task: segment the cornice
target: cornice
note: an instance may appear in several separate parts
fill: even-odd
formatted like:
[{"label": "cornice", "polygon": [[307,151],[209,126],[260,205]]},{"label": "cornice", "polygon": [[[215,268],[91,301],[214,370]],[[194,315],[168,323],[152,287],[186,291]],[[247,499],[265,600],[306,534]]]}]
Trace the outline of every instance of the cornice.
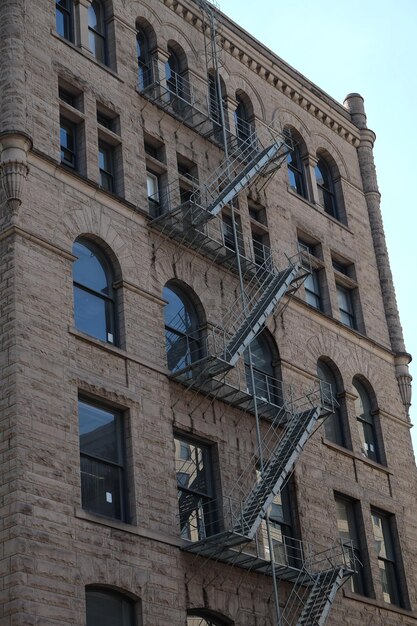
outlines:
[{"label": "cornice", "polygon": [[[224,50],[300,107],[353,146],[358,147],[361,139],[359,130],[349,119],[349,113],[343,109],[342,105],[323,92],[306,78],[297,72],[276,55],[247,33],[225,15],[219,12],[222,26],[219,43]],[[167,7],[201,32],[203,31],[203,23],[198,6],[190,7],[191,2],[186,0],[161,0]],[[243,33],[246,39],[241,39]],[[336,107],[342,109],[337,112]]]}]

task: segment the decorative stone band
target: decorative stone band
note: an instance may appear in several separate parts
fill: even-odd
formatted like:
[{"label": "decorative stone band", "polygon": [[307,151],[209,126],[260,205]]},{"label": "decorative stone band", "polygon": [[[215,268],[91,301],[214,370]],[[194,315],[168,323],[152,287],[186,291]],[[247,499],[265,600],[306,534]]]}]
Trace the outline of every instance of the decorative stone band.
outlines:
[{"label": "decorative stone band", "polygon": [[24,184],[27,178],[29,170],[27,163],[27,154],[32,146],[32,142],[30,138],[24,134],[11,132],[0,135],[0,146],[1,150],[0,163],[0,174],[2,185],[8,206],[12,211],[16,211],[22,203]]},{"label": "decorative stone band", "polygon": [[396,376],[402,401],[407,413],[407,417],[409,417],[409,408],[411,404],[412,390],[412,376],[410,375],[408,365],[411,361],[411,355],[407,353],[400,353],[395,356],[395,364]]}]

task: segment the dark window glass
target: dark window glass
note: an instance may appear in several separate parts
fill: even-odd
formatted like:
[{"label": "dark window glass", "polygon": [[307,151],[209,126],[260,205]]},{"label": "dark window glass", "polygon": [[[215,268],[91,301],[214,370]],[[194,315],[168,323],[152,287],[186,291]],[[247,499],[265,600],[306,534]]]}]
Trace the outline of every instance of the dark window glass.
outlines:
[{"label": "dark window glass", "polygon": [[101,589],[86,589],[86,626],[136,626],[133,602],[122,595],[112,591]]},{"label": "dark window glass", "polygon": [[[233,227],[233,220],[231,216],[223,213],[222,218],[222,228],[223,240],[224,244],[227,248],[231,250],[236,251],[235,241]],[[242,233],[241,222],[239,216],[235,215],[235,220],[236,232],[238,243],[239,252],[242,254],[244,251],[243,237]]]},{"label": "dark window glass", "polygon": [[56,0],[56,27],[57,33],[66,39],[72,42],[73,40],[73,30],[72,23],[73,19],[72,15],[73,9],[73,0]]},{"label": "dark window glass", "polygon": [[236,132],[239,141],[247,145],[253,136],[254,132],[253,128],[249,121],[249,114],[246,106],[243,100],[237,95],[237,107],[234,113],[234,117]]},{"label": "dark window glass", "polygon": [[115,322],[114,318],[115,306],[112,284],[113,279],[110,267],[103,255],[89,242],[76,241],[73,247],[73,253],[77,258],[73,265],[74,297],[74,315],[76,328],[98,339],[111,343],[115,343]]},{"label": "dark window glass", "polygon": [[320,204],[326,212],[334,217],[337,217],[337,208],[333,182],[329,167],[325,161],[320,158],[315,168],[315,174]]},{"label": "dark window glass", "polygon": [[322,310],[322,301],[321,296],[319,279],[317,270],[313,270],[312,272],[308,274],[304,282],[304,286],[306,299],[306,302],[318,310]]},{"label": "dark window glass", "polygon": [[98,0],[94,0],[88,10],[88,20],[89,42],[89,46],[92,53],[97,60],[103,63],[106,63],[106,40],[105,33],[104,10],[102,5]]},{"label": "dark window glass", "polygon": [[355,329],[356,325],[353,307],[352,298],[352,294],[351,290],[345,288],[340,285],[336,285],[337,294],[339,310],[340,317],[340,321],[345,325],[351,328]]},{"label": "dark window glass", "polygon": [[274,364],[275,356],[272,352],[268,342],[261,333],[250,343],[250,349],[253,371],[253,384],[251,374],[250,365],[249,350],[245,351],[244,355],[246,379],[246,384],[248,392],[256,396],[260,400],[275,404],[279,404],[282,397],[281,383],[275,377],[275,371]]},{"label": "dark window glass", "polygon": [[271,251],[269,245],[269,239],[267,234],[261,234],[256,232],[252,232],[252,242],[254,257],[255,264],[260,267],[264,267],[266,269],[272,269],[272,264]]},{"label": "dark window glass", "polygon": [[153,83],[153,76],[151,55],[150,55],[148,39],[142,29],[137,29],[136,44],[138,67],[138,82],[139,90],[142,90],[149,86]]},{"label": "dark window glass", "polygon": [[301,196],[305,198],[307,197],[304,170],[301,158],[300,148],[296,145],[287,155],[287,167],[289,183],[291,189]]},{"label": "dark window glass", "polygon": [[369,396],[362,384],[355,380],[353,383],[358,395],[355,401],[355,410],[358,423],[359,433],[361,444],[361,449],[364,455],[373,460],[379,462],[380,460],[375,429],[374,419],[371,410],[371,404]]},{"label": "dark window glass", "polygon": [[114,192],[114,159],[113,148],[103,142],[99,142],[98,151],[99,168],[100,180],[100,187],[105,190],[110,192]]},{"label": "dark window glass", "polygon": [[371,515],[375,543],[375,547],[378,557],[378,564],[383,595],[385,602],[396,605],[402,605],[398,579],[396,556],[394,549],[391,522],[391,516],[372,510]]},{"label": "dark window glass", "polygon": [[77,165],[76,152],[76,126],[71,122],[61,117],[60,122],[60,140],[61,158],[61,162],[69,167],[75,169]]},{"label": "dark window glass", "polygon": [[352,591],[367,596],[366,591],[363,567],[363,558],[361,552],[360,536],[358,530],[358,525],[356,515],[356,504],[349,500],[339,497],[335,497],[339,537],[345,547],[347,560],[352,569],[357,570],[355,574],[348,580]]},{"label": "dark window glass", "polygon": [[75,96],[63,88],[59,87],[59,99],[73,107],[75,107]]},{"label": "dark window glass", "polygon": [[[345,446],[345,441],[342,428],[342,418],[340,408],[336,406],[333,413],[325,419],[324,426],[326,438],[335,443],[342,446]],[[317,371],[319,380],[326,383],[330,386],[333,397],[336,398],[338,392],[336,380],[334,375],[330,368],[320,360],[317,366]]]},{"label": "dark window glass", "polygon": [[215,501],[210,447],[190,441],[178,435],[175,439],[176,468],[180,521],[181,537],[193,541],[198,541],[217,532],[218,528]]},{"label": "dark window glass", "polygon": [[168,366],[171,372],[176,372],[186,368],[201,357],[201,336],[199,328],[199,321],[195,308],[187,296],[180,289],[175,286],[166,286],[163,291],[163,297],[167,302],[164,311],[166,345]]},{"label": "dark window glass", "polygon": [[126,520],[125,501],[125,477],[123,453],[123,432],[122,417],[119,413],[79,400],[79,417],[80,451],[82,506],[86,510],[115,519]]}]

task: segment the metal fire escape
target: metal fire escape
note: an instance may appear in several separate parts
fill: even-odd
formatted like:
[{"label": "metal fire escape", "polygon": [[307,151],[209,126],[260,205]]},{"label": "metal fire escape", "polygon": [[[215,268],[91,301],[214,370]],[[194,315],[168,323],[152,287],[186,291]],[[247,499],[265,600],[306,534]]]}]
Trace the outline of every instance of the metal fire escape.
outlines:
[{"label": "metal fire escape", "polygon": [[[322,626],[326,620],[338,589],[354,571],[353,551],[341,545],[314,556],[310,547],[292,538],[282,538],[282,551],[275,555],[268,518],[271,505],[286,483],[309,437],[327,415],[332,413],[335,402],[327,385],[319,382],[308,392],[284,388],[283,383],[266,376],[260,381],[254,373],[250,346],[270,315],[279,311],[308,274],[301,258],[288,259],[286,267],[278,270],[269,251],[263,250],[261,263],[255,255],[244,255],[235,217],[234,203],[239,193],[261,179],[265,180],[282,165],[292,147],[289,138],[271,127],[236,124],[236,134],[230,128],[221,88],[217,20],[217,9],[205,0],[195,0],[201,10],[208,76],[211,71],[212,91],[207,97],[207,87],[199,89],[166,65],[155,63],[139,87],[143,96],[216,144],[223,154],[220,165],[207,180],[195,184],[185,201],[181,200],[176,183],[166,188],[156,202],[150,202],[150,227],[166,237],[205,256],[237,274],[241,294],[224,315],[227,324],[183,337],[175,331],[184,324],[181,319],[171,321],[167,341],[168,362],[177,362],[176,353],[181,352],[181,365],[171,368],[173,379],[194,390],[255,415],[257,438],[256,453],[228,496],[215,505],[211,502],[203,506],[194,534],[196,540],[183,547],[185,551],[272,576],[275,596],[276,626]],[[232,209],[233,240],[226,243],[220,213],[227,206]],[[293,588],[284,609],[279,608],[278,580],[292,581]],[[189,502],[185,498],[180,505],[185,516]],[[244,375],[239,362],[245,353]],[[265,555],[265,533],[270,555]]]}]

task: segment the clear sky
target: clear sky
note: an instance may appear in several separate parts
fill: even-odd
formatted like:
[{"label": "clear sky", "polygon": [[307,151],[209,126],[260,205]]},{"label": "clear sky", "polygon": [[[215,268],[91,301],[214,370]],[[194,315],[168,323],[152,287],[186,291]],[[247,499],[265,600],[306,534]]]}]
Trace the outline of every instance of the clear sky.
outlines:
[{"label": "clear sky", "polygon": [[364,97],[369,128],[376,132],[375,156],[379,187],[382,195],[381,205],[387,241],[407,350],[416,356],[410,368],[415,381],[415,403],[411,410],[411,421],[416,424],[412,431],[415,452],[417,451],[417,192],[414,187],[417,177],[417,0],[321,0],[317,3],[311,0],[300,0],[293,2],[278,0],[219,0],[221,10],[233,20],[338,101],[342,103],[347,93],[358,92]]}]

